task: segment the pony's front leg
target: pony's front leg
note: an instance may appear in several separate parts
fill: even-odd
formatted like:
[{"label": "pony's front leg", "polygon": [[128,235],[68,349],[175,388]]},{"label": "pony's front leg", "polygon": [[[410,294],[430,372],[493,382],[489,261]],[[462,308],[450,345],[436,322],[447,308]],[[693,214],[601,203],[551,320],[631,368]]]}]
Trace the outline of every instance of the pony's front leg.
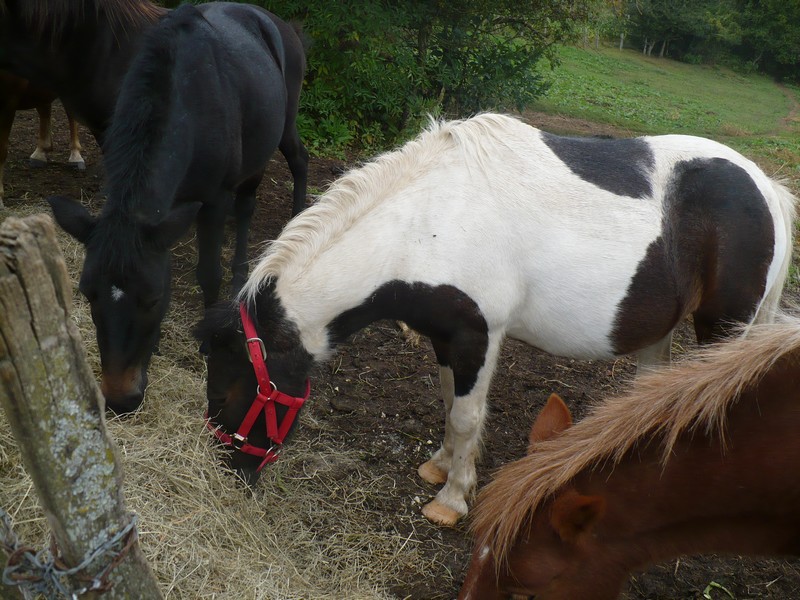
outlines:
[{"label": "pony's front leg", "polygon": [[248,267],[247,253],[249,234],[249,229],[255,208],[256,196],[256,190],[262,176],[260,173],[257,178],[244,184],[237,192],[234,208],[235,220],[235,248],[231,266],[232,275],[231,288],[232,294],[237,294],[247,279]]},{"label": "pony's front leg", "polygon": [[453,445],[453,434],[451,422],[451,413],[455,395],[453,370],[449,367],[440,364],[439,372],[440,380],[440,388],[445,410],[445,430],[443,444],[431,459],[422,464],[418,469],[418,473],[423,480],[429,483],[438,485],[446,482],[452,461]]},{"label": "pony's front leg", "polygon": [[209,307],[217,301],[222,278],[221,255],[221,249],[224,236],[224,228],[226,213],[224,201],[213,205],[203,205],[198,212],[197,221],[197,237],[198,259],[196,271],[196,277],[203,293],[204,307]]},{"label": "pony's front leg", "polygon": [[[477,482],[475,462],[479,454],[481,438],[486,412],[487,396],[491,379],[498,358],[501,339],[500,334],[489,337],[484,359],[471,390],[462,396],[455,395],[446,421],[445,442],[432,460],[436,461],[438,457],[443,462],[449,454],[450,465],[445,484],[434,499],[423,507],[423,514],[432,522],[446,526],[453,526],[468,512],[467,499]],[[459,377],[470,377],[469,373],[461,373],[458,364],[454,364],[454,389],[458,389]],[[471,377],[476,377],[473,371]]]},{"label": "pony's front leg", "polygon": [[37,142],[37,147],[29,158],[30,166],[35,167],[41,167],[47,164],[48,160],[47,154],[52,151],[53,146],[52,137],[51,108],[51,103],[45,103],[36,107],[39,117],[39,132]]}]

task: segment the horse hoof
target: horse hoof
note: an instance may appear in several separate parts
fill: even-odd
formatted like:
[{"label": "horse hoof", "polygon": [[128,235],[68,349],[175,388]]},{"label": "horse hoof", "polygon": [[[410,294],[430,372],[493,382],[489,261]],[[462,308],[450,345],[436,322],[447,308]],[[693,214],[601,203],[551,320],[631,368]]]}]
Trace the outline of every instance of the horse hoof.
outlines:
[{"label": "horse hoof", "polygon": [[42,168],[46,166],[47,165],[47,161],[38,159],[30,158],[29,161],[29,166],[32,168]]},{"label": "horse hoof", "polygon": [[430,521],[435,524],[448,527],[454,527],[462,515],[434,499],[422,508],[423,515]]},{"label": "horse hoof", "polygon": [[86,170],[86,166],[85,161],[77,161],[73,162],[69,162],[68,165],[74,169],[75,169],[79,171],[84,171]]},{"label": "horse hoof", "polygon": [[447,481],[448,474],[437,466],[432,460],[429,460],[418,467],[418,473],[421,478],[428,483],[436,485],[444,483]]}]

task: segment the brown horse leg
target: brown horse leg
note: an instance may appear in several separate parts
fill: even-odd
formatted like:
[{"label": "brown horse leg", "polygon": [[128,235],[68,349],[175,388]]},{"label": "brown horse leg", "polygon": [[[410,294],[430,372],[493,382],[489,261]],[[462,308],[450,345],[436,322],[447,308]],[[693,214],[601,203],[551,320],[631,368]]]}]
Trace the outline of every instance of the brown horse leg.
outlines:
[{"label": "brown horse leg", "polygon": [[37,143],[37,147],[30,157],[30,167],[44,167],[47,163],[47,155],[52,149],[51,103],[46,101],[35,108],[39,116],[39,133]]},{"label": "brown horse leg", "polygon": [[68,120],[70,135],[70,154],[68,160],[68,164],[81,171],[85,170],[86,167],[85,162],[81,154],[82,147],[79,136],[79,127],[78,123],[70,113],[64,109]]},{"label": "brown horse leg", "polygon": [[12,127],[16,109],[15,103],[7,102],[0,106],[0,208],[4,207],[3,201],[4,193],[3,181],[4,167],[7,159],[10,133]]}]

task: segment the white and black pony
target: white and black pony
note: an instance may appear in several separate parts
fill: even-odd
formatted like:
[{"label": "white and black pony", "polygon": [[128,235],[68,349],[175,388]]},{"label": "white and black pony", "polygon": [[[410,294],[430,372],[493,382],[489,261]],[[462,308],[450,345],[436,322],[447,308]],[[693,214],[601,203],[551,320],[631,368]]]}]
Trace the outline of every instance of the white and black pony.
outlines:
[{"label": "white and black pony", "polygon": [[[790,261],[794,197],[781,185],[771,180],[753,163],[728,147],[706,139],[677,135],[623,139],[567,138],[542,132],[506,115],[484,114],[467,120],[437,123],[405,146],[343,176],[310,208],[292,220],[266,250],[240,293],[243,321],[252,320],[257,334],[247,333],[251,350],[248,358],[238,305],[215,306],[197,328],[197,336],[208,343],[208,414],[218,438],[234,446],[232,463],[246,474],[260,468],[277,440],[268,434],[261,405],[281,416],[287,399],[303,400],[311,363],[327,359],[348,336],[378,319],[400,319],[431,339],[438,361],[446,418],[443,446],[418,471],[426,481],[445,484],[423,511],[434,522],[451,525],[468,512],[466,498],[476,482],[475,467],[490,382],[503,338],[509,336],[556,355],[597,360],[636,352],[641,365],[668,362],[672,331],[685,316],[692,315],[697,338],[702,343],[724,335],[728,324],[770,320],[778,304]],[[263,354],[269,376],[255,375],[249,357],[258,365]]]},{"label": "white and black pony", "polygon": [[182,5],[145,30],[122,86],[103,149],[108,198],[100,216],[95,218],[81,205],[61,196],[48,199],[59,225],[87,247],[79,289],[90,302],[102,363],[102,389],[109,407],[118,412],[134,411],[141,403],[147,382],[146,371],[170,297],[170,248],[196,221],[198,254],[197,277],[206,307],[218,299],[222,275],[220,261],[226,216],[233,213],[237,235],[232,265],[233,287],[237,291],[246,280],[248,231],[255,204],[255,195],[267,163],[276,148],[297,150],[300,161],[290,166],[295,177],[295,209],[299,212],[305,200],[307,156],[294,127],[305,63],[303,45],[292,27],[259,7],[233,3],[209,3],[198,7]]}]

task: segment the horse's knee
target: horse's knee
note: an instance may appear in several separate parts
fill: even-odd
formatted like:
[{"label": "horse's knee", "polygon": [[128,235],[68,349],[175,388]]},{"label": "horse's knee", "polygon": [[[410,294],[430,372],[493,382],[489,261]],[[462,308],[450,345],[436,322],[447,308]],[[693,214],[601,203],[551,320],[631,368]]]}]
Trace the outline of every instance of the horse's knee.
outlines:
[{"label": "horse's knee", "polygon": [[454,399],[448,422],[451,426],[454,433],[461,436],[469,435],[473,436],[477,434],[482,426],[485,413],[484,402],[478,402],[467,397],[463,397]]}]

